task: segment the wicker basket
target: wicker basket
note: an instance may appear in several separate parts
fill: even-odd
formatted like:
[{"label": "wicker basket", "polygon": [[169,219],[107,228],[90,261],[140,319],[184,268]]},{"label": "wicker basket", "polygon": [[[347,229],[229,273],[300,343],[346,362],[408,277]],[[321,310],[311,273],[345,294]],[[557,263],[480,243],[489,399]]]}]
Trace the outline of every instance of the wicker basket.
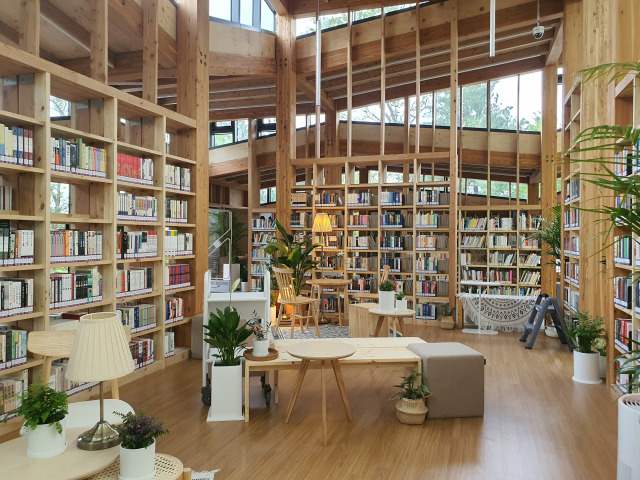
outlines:
[{"label": "wicker basket", "polygon": [[428,409],[425,404],[424,399],[410,399],[400,398],[395,406],[396,414],[399,422],[403,424],[418,425],[424,422]]},{"label": "wicker basket", "polygon": [[453,316],[444,316],[440,318],[440,327],[443,329],[453,329],[455,325],[454,321]]}]

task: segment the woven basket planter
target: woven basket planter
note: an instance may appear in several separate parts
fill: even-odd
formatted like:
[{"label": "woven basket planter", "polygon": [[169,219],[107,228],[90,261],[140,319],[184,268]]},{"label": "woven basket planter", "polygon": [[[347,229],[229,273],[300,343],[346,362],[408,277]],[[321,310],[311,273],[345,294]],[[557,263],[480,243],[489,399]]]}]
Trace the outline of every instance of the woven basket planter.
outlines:
[{"label": "woven basket planter", "polygon": [[400,398],[395,406],[396,414],[399,422],[403,424],[418,425],[424,422],[428,409],[425,404],[424,399],[410,399]]},{"label": "woven basket planter", "polygon": [[453,329],[455,325],[454,321],[453,316],[444,316],[440,318],[440,325],[441,329]]}]

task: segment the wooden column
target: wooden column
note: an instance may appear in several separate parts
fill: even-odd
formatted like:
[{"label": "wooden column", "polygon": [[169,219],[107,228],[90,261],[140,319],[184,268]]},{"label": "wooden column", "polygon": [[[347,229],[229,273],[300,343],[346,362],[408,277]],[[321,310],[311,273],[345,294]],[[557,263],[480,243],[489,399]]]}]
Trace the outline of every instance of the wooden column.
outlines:
[{"label": "wooden column", "polygon": [[[327,110],[325,113],[325,157],[335,157],[339,156],[338,129],[338,119],[335,107],[333,110]],[[341,184],[342,167],[325,167],[325,181],[327,185],[334,185]]]},{"label": "wooden column", "polygon": [[[386,49],[385,40],[386,30],[385,26],[386,22],[385,17],[385,11],[384,6],[381,9],[381,30],[380,53],[381,70],[380,83],[380,155],[385,155],[385,120],[386,98]],[[382,172],[380,172],[382,182],[386,181],[382,177]]]},{"label": "wooden column", "polygon": [[[248,207],[247,216],[247,225],[250,225],[253,218],[253,213],[255,208],[259,207],[261,181],[260,183],[260,175],[257,163],[257,157],[256,144],[258,136],[257,133],[257,119],[248,119],[248,134],[247,171],[248,177],[247,184],[248,188],[247,197],[247,203]],[[247,236],[247,268],[251,273],[251,253],[253,249],[253,240],[250,232]]]},{"label": "wooden column", "polygon": [[204,293],[204,276],[208,263],[209,218],[208,212],[209,198],[208,156],[209,88],[208,66],[209,52],[209,5],[207,0],[179,0],[177,7],[177,37],[178,58],[177,71],[177,108],[178,112],[196,119],[196,129],[192,132],[193,137],[190,141],[190,148],[195,149],[196,166],[192,176],[192,188],[195,181],[195,220],[196,224],[195,235],[195,272],[191,282],[195,284],[195,302],[194,309],[195,313],[202,313]]},{"label": "wooden column", "polygon": [[[457,269],[456,226],[457,228],[457,201],[458,160],[457,153],[458,142],[457,125],[457,114],[458,66],[458,0],[450,0],[449,4],[451,15],[451,57],[450,80],[450,166],[450,190],[451,188],[449,215],[450,216],[449,237],[449,272],[451,272],[450,279],[455,279],[455,273]],[[449,303],[452,307],[455,306],[456,296],[456,288],[455,281],[450,280],[449,291]]]},{"label": "wooden column", "polygon": [[[276,39],[276,188],[277,193],[276,210],[276,219],[287,229],[289,228],[291,211],[290,190],[295,178],[295,172],[291,164],[291,159],[295,158],[296,152],[295,122],[296,112],[295,31],[292,17],[288,15],[282,15],[277,18]],[[320,125],[316,124],[316,129],[320,129]]]},{"label": "wooden column", "polygon": [[142,97],[150,102],[157,103],[158,77],[158,17],[159,11],[158,4],[158,0],[143,0],[143,52],[142,75]]},{"label": "wooden column", "polygon": [[[550,213],[550,208],[557,204],[557,174],[556,153],[558,152],[557,141],[557,65],[552,65],[544,68],[543,73],[542,118],[542,125],[541,140],[542,144],[541,167],[542,172],[541,201],[542,215],[548,218]],[[556,298],[556,271],[553,257],[544,253],[548,247],[543,245],[541,276],[541,284],[542,292]]]},{"label": "wooden column", "polygon": [[40,0],[20,0],[20,15],[19,38],[19,47],[28,52],[37,56],[39,55],[40,39]]},{"label": "wooden column", "polygon": [[107,83],[108,75],[108,0],[95,0],[93,3],[92,14],[92,20],[90,39],[90,72],[89,76],[103,83]]}]

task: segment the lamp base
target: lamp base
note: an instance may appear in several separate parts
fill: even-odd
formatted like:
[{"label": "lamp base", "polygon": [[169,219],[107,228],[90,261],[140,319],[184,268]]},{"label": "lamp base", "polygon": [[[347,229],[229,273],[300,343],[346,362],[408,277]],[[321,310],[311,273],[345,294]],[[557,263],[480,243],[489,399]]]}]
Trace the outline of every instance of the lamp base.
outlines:
[{"label": "lamp base", "polygon": [[323,325],[330,324],[331,322],[331,320],[323,315],[322,315],[320,319],[319,318],[318,323]]},{"label": "lamp base", "polygon": [[78,437],[77,442],[78,449],[92,451],[106,449],[119,445],[122,442],[117,431],[113,429],[109,423],[105,421],[100,421],[90,430],[85,432]]}]

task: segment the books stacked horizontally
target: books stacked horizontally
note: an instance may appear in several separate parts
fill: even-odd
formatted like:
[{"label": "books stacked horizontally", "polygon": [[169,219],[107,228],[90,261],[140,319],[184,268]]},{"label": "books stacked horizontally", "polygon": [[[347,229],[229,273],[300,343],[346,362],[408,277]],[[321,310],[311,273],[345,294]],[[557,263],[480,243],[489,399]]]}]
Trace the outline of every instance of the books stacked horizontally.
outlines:
[{"label": "books stacked horizontally", "polygon": [[193,233],[179,233],[177,230],[165,229],[165,256],[187,256],[193,254]]},{"label": "books stacked horizontally", "polygon": [[173,264],[165,266],[165,280],[164,284],[166,290],[176,289],[190,286],[190,264]]},{"label": "books stacked horizontally", "polygon": [[11,221],[0,221],[0,266],[29,265],[34,264],[34,230],[17,230],[11,226]]},{"label": "books stacked horizontally", "polygon": [[0,328],[0,370],[11,368],[27,363],[27,331],[9,328],[8,326],[2,325]]},{"label": "books stacked horizontally", "polygon": [[117,257],[123,259],[146,258],[157,257],[158,239],[158,231],[152,231],[125,232],[123,227],[118,227],[118,231],[116,235]]},{"label": "books stacked horizontally", "polygon": [[60,230],[50,231],[51,263],[89,261],[102,260],[102,232],[96,231]]},{"label": "books stacked horizontally", "polygon": [[167,222],[176,223],[187,223],[187,200],[166,199],[166,218]]},{"label": "books stacked horizontally", "polygon": [[102,301],[102,276],[96,265],[90,269],[86,270],[76,270],[75,273],[64,273],[52,274],[50,278],[50,285],[51,297],[50,308],[55,309],[69,307],[89,303],[93,303]]},{"label": "books stacked horizontally", "polygon": [[178,322],[184,319],[184,302],[182,298],[178,297],[166,297],[166,310],[165,325],[166,325]]},{"label": "books stacked horizontally", "polygon": [[105,149],[84,144],[84,142],[81,138],[70,140],[51,138],[51,153],[50,157],[51,169],[55,171],[70,173],[86,176],[105,178],[106,176],[107,154]]},{"label": "books stacked horizontally", "polygon": [[148,158],[143,158],[122,153],[117,153],[117,180],[146,185],[154,185],[154,163],[152,159]]},{"label": "books stacked horizontally", "polygon": [[152,304],[139,304],[135,305],[127,304],[118,304],[116,309],[120,316],[123,325],[131,327],[131,333],[137,333],[157,327],[156,316],[156,306]]},{"label": "books stacked horizontally", "polygon": [[168,190],[191,191],[191,184],[190,180],[191,172],[189,168],[181,167],[167,164],[166,168],[165,185]]},{"label": "books stacked horizontally", "polygon": [[153,350],[154,341],[152,339],[144,338],[134,338],[129,344],[130,351],[135,365],[135,370],[152,364],[154,359]]},{"label": "books stacked horizontally", "polygon": [[157,221],[157,199],[152,196],[138,196],[125,192],[118,192],[118,196],[117,219],[124,221]]},{"label": "books stacked horizontally", "polygon": [[29,166],[33,166],[34,153],[33,142],[34,131],[28,128],[7,126],[0,123],[0,162],[14,164]]},{"label": "books stacked horizontally", "polygon": [[153,268],[149,267],[142,268],[133,268],[122,270],[117,270],[116,275],[116,298],[124,298],[137,295],[147,294],[152,292],[153,284]]}]

